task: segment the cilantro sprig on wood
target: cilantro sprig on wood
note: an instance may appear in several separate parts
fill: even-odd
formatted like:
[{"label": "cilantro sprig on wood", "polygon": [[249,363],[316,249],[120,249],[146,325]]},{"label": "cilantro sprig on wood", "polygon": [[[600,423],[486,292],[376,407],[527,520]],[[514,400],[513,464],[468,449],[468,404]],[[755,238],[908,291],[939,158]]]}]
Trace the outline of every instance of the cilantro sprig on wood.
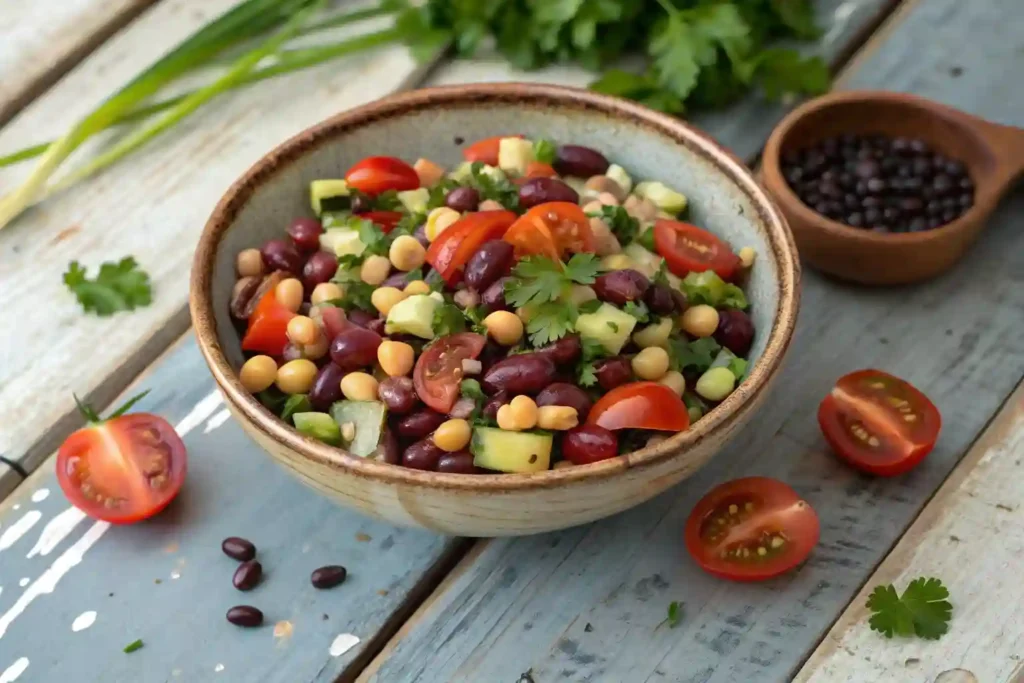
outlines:
[{"label": "cilantro sprig on wood", "polygon": [[899,594],[892,584],[877,586],[868,598],[867,607],[872,613],[869,623],[871,628],[889,638],[895,636],[914,636],[934,640],[939,638],[948,631],[953,605],[948,601],[949,592],[939,579],[922,577],[912,580],[903,593]]},{"label": "cilantro sprig on wood", "polygon": [[525,309],[529,318],[525,327],[531,342],[536,348],[555,341],[571,332],[580,313],[590,308],[587,304],[578,305],[570,299],[573,284],[592,285],[601,271],[599,259],[593,254],[581,253],[572,255],[568,262],[563,263],[541,256],[530,256],[521,260],[512,272],[512,277],[505,283],[505,299],[512,307]]},{"label": "cilantro sprig on wood", "polygon": [[87,272],[77,261],[72,261],[63,276],[64,283],[75,295],[85,311],[94,313],[99,316],[108,316],[120,311],[128,311],[151,304],[152,294],[149,275],[140,268],[133,257],[126,257],[117,262],[107,262],[102,264],[96,276],[92,278],[88,277]]}]

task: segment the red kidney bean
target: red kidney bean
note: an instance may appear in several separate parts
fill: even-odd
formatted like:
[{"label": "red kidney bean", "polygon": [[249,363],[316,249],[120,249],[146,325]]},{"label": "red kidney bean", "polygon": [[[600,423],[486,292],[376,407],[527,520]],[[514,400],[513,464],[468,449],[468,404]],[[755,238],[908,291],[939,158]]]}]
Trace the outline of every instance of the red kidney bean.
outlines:
[{"label": "red kidney bean", "polygon": [[738,356],[745,356],[751,348],[755,332],[753,324],[748,314],[743,311],[733,309],[719,310],[719,323],[714,335],[715,340]]},{"label": "red kidney bean", "polygon": [[253,559],[244,562],[236,569],[232,581],[235,588],[241,591],[248,591],[255,587],[259,582],[262,577],[262,566],[257,560]]},{"label": "red kidney bean", "polygon": [[433,443],[432,438],[425,438],[410,445],[403,454],[402,459],[402,464],[409,468],[430,471],[436,471],[440,459],[446,452],[439,448]]},{"label": "red kidney bean", "polygon": [[292,240],[299,249],[306,252],[312,252],[318,250],[320,246],[319,239],[320,235],[324,232],[321,222],[313,218],[297,218],[288,226],[287,231]]},{"label": "red kidney bean", "polygon": [[413,234],[413,235],[421,244],[425,248],[429,248],[430,242],[426,235],[425,228],[425,224],[417,227]]},{"label": "red kidney bean", "polygon": [[343,309],[329,305],[323,305],[318,307],[319,314],[323,324],[324,332],[330,342],[334,340],[341,332],[350,327],[348,319]]},{"label": "red kidney bean", "polygon": [[483,244],[470,258],[465,268],[464,277],[466,284],[471,288],[479,292],[484,291],[501,277],[508,275],[513,264],[513,256],[514,248],[510,243],[503,240],[492,240]]},{"label": "red kidney bean", "polygon": [[340,387],[340,381],[346,373],[340,366],[332,362],[326,364],[318,371],[308,395],[310,402],[315,409],[325,412],[335,402],[341,400],[342,394]]},{"label": "red kidney bean", "polygon": [[631,366],[629,360],[621,356],[617,356],[598,361],[594,365],[596,378],[601,388],[607,391],[626,383],[630,381],[633,375]]},{"label": "red kidney bean", "polygon": [[249,276],[238,279],[233,287],[232,296],[229,305],[229,309],[233,317],[240,320],[247,319],[251,313],[257,302],[253,302],[256,292],[259,290],[262,278],[258,276]]},{"label": "red kidney bean", "polygon": [[273,239],[266,242],[261,249],[262,260],[269,270],[282,270],[297,276],[302,272],[304,260],[297,247],[292,243],[283,239]]},{"label": "red kidney bean", "polygon": [[256,552],[256,548],[249,540],[238,537],[227,537],[222,543],[222,549],[225,554],[234,559],[243,562],[254,559]]},{"label": "red kidney bean", "polygon": [[581,355],[582,347],[579,337],[576,335],[568,335],[552,343],[539,349],[535,353],[546,356],[552,360],[557,366],[563,366],[575,363]]},{"label": "red kidney bean", "polygon": [[422,439],[431,433],[447,419],[444,415],[428,408],[424,408],[403,417],[396,423],[396,428],[400,436],[409,439]]},{"label": "red kidney bean", "polygon": [[311,584],[318,589],[326,589],[334,587],[344,582],[347,577],[347,570],[344,566],[338,565],[328,565],[314,570],[311,574]]},{"label": "red kidney bean", "polygon": [[459,187],[450,191],[445,198],[445,203],[447,207],[459,212],[476,211],[479,205],[480,199],[479,193],[475,188],[469,187]]},{"label": "red kidney bean", "polygon": [[583,465],[618,456],[618,439],[614,432],[595,425],[581,425],[565,433],[562,442],[562,452],[565,458],[577,465]]},{"label": "red kidney bean", "polygon": [[482,409],[482,415],[492,420],[496,420],[497,413],[501,406],[509,403],[511,399],[508,393],[504,391],[500,391],[487,400]]},{"label": "red kidney bean", "polygon": [[302,270],[304,289],[308,295],[316,286],[329,281],[336,273],[338,266],[338,261],[336,255],[323,251],[317,251],[308,258]]},{"label": "red kidney bean", "polygon": [[519,188],[519,196],[520,206],[525,209],[548,202],[569,202],[575,204],[579,202],[579,196],[577,192],[564,182],[556,178],[544,177],[537,177],[526,180]]},{"label": "red kidney bean", "polygon": [[478,359],[481,363],[481,374],[485,374],[494,364],[504,359],[507,355],[507,348],[503,347],[492,340],[488,339]]},{"label": "red kidney bean", "polygon": [[352,196],[350,204],[350,209],[352,213],[356,214],[368,212],[373,210],[373,200],[372,198],[362,194],[356,194]]},{"label": "red kidney bean", "polygon": [[683,313],[688,307],[688,300],[686,294],[676,289],[672,288],[671,291],[675,304],[676,310]]},{"label": "red kidney bean", "polygon": [[379,317],[367,323],[366,329],[369,331],[382,337],[385,335],[386,323],[386,318]]},{"label": "red kidney bean", "polygon": [[505,299],[504,292],[504,287],[505,283],[510,278],[502,277],[496,281],[484,290],[481,296],[481,302],[488,313],[500,310],[511,310]]},{"label": "red kidney bean", "polygon": [[378,397],[385,404],[390,414],[404,415],[412,411],[420,403],[411,378],[403,376],[404,377],[390,377],[380,382],[378,386]]},{"label": "red kidney bean", "polygon": [[365,328],[377,318],[377,317],[370,313],[361,309],[353,308],[347,314],[347,320],[357,326]]},{"label": "red kidney bean", "polygon": [[520,394],[535,394],[551,383],[556,376],[556,366],[548,357],[534,353],[528,353],[511,356],[494,364],[484,373],[481,384],[485,392],[493,394],[503,390],[515,395]]},{"label": "red kidney bean", "polygon": [[623,269],[602,274],[597,278],[592,286],[598,298],[603,301],[619,305],[623,305],[628,302],[642,299],[651,284],[648,278],[638,271],[631,269]]},{"label": "red kidney bean", "polygon": [[391,275],[389,275],[381,285],[381,287],[394,287],[401,290],[404,289],[407,284],[407,273],[399,271]]},{"label": "red kidney bean", "polygon": [[445,454],[439,460],[437,466],[437,472],[465,474],[476,474],[483,473],[483,469],[478,467],[474,463],[474,456],[469,452],[464,450],[459,452]]},{"label": "red kidney bean", "polygon": [[605,174],[610,164],[605,156],[599,152],[589,147],[574,145],[563,145],[558,148],[556,159],[553,165],[560,175],[568,175],[583,178],[588,178],[592,176]]},{"label": "red kidney bean", "polygon": [[580,424],[584,422],[592,406],[592,401],[585,391],[573,384],[562,382],[555,382],[544,389],[536,396],[536,405],[541,406],[567,406],[576,409]]},{"label": "red kidney bean", "polygon": [[341,332],[331,343],[329,351],[332,360],[343,370],[352,371],[372,365],[377,360],[377,350],[382,341],[382,336],[367,329],[356,327],[349,327]]},{"label": "red kidney bean", "polygon": [[644,300],[651,312],[660,315],[671,315],[677,311],[677,304],[672,288],[664,284],[658,283],[654,283],[647,291],[644,296]]},{"label": "red kidney bean", "polygon": [[260,626],[263,622],[264,616],[261,610],[251,606],[245,605],[233,606],[228,610],[226,616],[227,620],[233,624],[244,627],[255,627]]},{"label": "red kidney bean", "polygon": [[399,464],[401,460],[401,447],[397,437],[391,428],[385,428],[381,438],[380,448],[383,461],[389,464]]}]

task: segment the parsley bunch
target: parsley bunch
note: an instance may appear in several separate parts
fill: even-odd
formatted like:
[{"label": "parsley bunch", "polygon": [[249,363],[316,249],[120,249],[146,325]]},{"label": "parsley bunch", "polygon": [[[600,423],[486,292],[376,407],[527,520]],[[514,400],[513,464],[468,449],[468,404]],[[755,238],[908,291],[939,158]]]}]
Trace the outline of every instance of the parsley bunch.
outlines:
[{"label": "parsley bunch", "polygon": [[556,341],[573,330],[578,315],[600,305],[596,300],[579,306],[570,300],[570,294],[573,284],[588,285],[593,284],[601,270],[600,262],[595,254],[579,253],[573,255],[566,264],[541,256],[529,256],[521,260],[512,273],[512,277],[505,285],[505,299],[514,308],[525,308],[530,316],[526,328],[533,346],[538,347]]}]

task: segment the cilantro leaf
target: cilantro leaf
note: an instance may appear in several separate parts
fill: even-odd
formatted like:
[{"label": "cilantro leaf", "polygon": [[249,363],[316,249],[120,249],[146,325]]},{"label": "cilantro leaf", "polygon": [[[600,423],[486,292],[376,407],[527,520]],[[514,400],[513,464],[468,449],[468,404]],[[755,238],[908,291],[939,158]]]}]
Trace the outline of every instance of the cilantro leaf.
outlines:
[{"label": "cilantro leaf", "polygon": [[707,370],[712,364],[721,347],[713,338],[709,337],[696,339],[691,343],[674,336],[669,338],[669,356],[671,369],[680,372],[688,368],[701,373]]},{"label": "cilantro leaf", "polygon": [[770,99],[776,100],[787,94],[803,94],[816,95],[827,91],[830,84],[830,76],[827,64],[819,57],[815,56],[804,58],[796,50],[777,48],[772,48],[761,53],[754,64],[753,73],[754,77],[764,90],[766,96]]},{"label": "cilantro leaf", "polygon": [[623,307],[623,311],[634,318],[640,323],[647,323],[650,319],[650,314],[647,305],[642,301],[627,301]]},{"label": "cilantro leaf", "polygon": [[491,175],[485,171],[485,164],[478,162],[473,162],[470,167],[469,185],[478,190],[481,200],[495,200],[511,211],[517,210],[519,205],[519,194],[518,187],[511,182],[503,173]]},{"label": "cilantro leaf", "polygon": [[630,215],[622,205],[602,205],[600,212],[589,214],[602,218],[611,230],[620,243],[624,245],[636,240],[639,227],[639,221]]},{"label": "cilantro leaf", "polygon": [[725,307],[743,310],[749,305],[742,289],[735,285],[724,281],[713,271],[709,270],[701,272],[691,272],[682,281],[681,289],[686,294],[689,305],[706,304],[715,307]]},{"label": "cilantro leaf", "polygon": [[453,303],[447,302],[439,305],[435,308],[432,328],[435,337],[441,337],[465,331],[466,327],[466,318],[463,313],[462,309]]},{"label": "cilantro leaf", "polygon": [[600,261],[596,254],[588,253],[575,253],[564,266],[565,276],[574,282],[578,284],[586,285],[593,284],[602,269]]},{"label": "cilantro leaf", "polygon": [[921,578],[911,581],[901,597],[892,585],[877,586],[868,598],[867,607],[873,613],[869,622],[871,629],[877,631],[890,638],[894,635],[909,636],[915,635],[927,639],[937,639],[947,632],[953,605],[948,601],[949,593],[938,578]]},{"label": "cilantro leaf", "polygon": [[512,270],[512,277],[505,285],[506,299],[510,305],[517,308],[557,300],[569,283],[560,264],[541,256],[527,256]]},{"label": "cilantro leaf", "polygon": [[370,312],[377,312],[372,303],[371,298],[375,287],[362,281],[359,277],[357,271],[343,270],[340,267],[332,281],[340,285],[345,292],[342,298],[322,303],[340,307],[347,311],[356,308]]},{"label": "cilantro leaf", "polygon": [[313,409],[307,394],[295,394],[289,396],[281,409],[280,416],[282,420],[286,422],[290,421],[292,416],[296,413],[313,411]]},{"label": "cilantro leaf", "polygon": [[597,382],[595,361],[607,356],[607,351],[602,343],[590,338],[581,337],[581,358],[578,364],[576,374],[578,382],[582,386],[587,387],[594,386]]},{"label": "cilantro leaf", "polygon": [[95,313],[100,316],[109,316],[118,311],[131,310],[148,305],[153,301],[149,276],[145,271],[141,270],[133,257],[126,257],[117,262],[107,262],[102,264],[96,277],[90,280],[85,269],[76,261],[70,262],[63,276],[64,283],[75,295],[85,311]]},{"label": "cilantro leaf", "polygon": [[575,305],[567,302],[549,302],[537,306],[526,326],[526,330],[529,334],[531,343],[535,347],[539,347],[555,341],[573,331],[575,321],[578,316],[578,310]]},{"label": "cilantro leaf", "polygon": [[534,142],[533,148],[534,158],[539,162],[547,164],[551,164],[555,161],[557,153],[557,149],[554,143],[546,139],[540,139]]},{"label": "cilantro leaf", "polygon": [[487,309],[481,305],[469,307],[463,310],[464,315],[471,325],[471,331],[487,336],[487,330],[483,323],[484,318],[488,315]]},{"label": "cilantro leaf", "polygon": [[474,379],[463,379],[460,384],[460,394],[464,397],[479,401],[488,399],[484,393],[478,380]]},{"label": "cilantro leaf", "polygon": [[748,366],[748,361],[745,359],[737,357],[732,357],[729,361],[726,367],[733,373],[737,380],[743,379]]}]

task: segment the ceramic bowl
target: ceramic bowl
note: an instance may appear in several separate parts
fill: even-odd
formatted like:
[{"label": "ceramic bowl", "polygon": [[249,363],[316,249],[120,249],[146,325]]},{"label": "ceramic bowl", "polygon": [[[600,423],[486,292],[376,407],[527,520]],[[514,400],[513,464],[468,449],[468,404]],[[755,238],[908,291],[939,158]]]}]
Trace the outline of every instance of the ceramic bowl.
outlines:
[{"label": "ceramic bowl", "polygon": [[[537,84],[480,84],[422,90],[395,95],[343,113],[301,133],[264,156],[231,187],[215,209],[200,238],[192,270],[190,308],[199,346],[231,412],[251,437],[291,474],[339,503],[394,523],[467,537],[530,534],[579,525],[636,506],[691,475],[721,449],[762,404],[782,362],[793,333],[799,298],[799,264],[787,223],[741,162],[699,131],[675,119],[625,101],[575,89]],[[751,245],[758,253],[747,288],[757,331],[749,375],[727,399],[689,429],[655,446],[594,464],[532,474],[464,475],[424,472],[354,456],[301,435],[270,412],[242,387],[237,375],[244,358],[228,311],[237,252],[283,234],[293,217],[309,214],[308,187],[312,179],[341,176],[355,161],[370,155],[394,155],[411,161],[422,156],[451,167],[461,160],[460,144],[509,132],[586,145],[600,150],[636,177],[662,180],[690,197],[692,221],[712,230],[736,248]]]}]

